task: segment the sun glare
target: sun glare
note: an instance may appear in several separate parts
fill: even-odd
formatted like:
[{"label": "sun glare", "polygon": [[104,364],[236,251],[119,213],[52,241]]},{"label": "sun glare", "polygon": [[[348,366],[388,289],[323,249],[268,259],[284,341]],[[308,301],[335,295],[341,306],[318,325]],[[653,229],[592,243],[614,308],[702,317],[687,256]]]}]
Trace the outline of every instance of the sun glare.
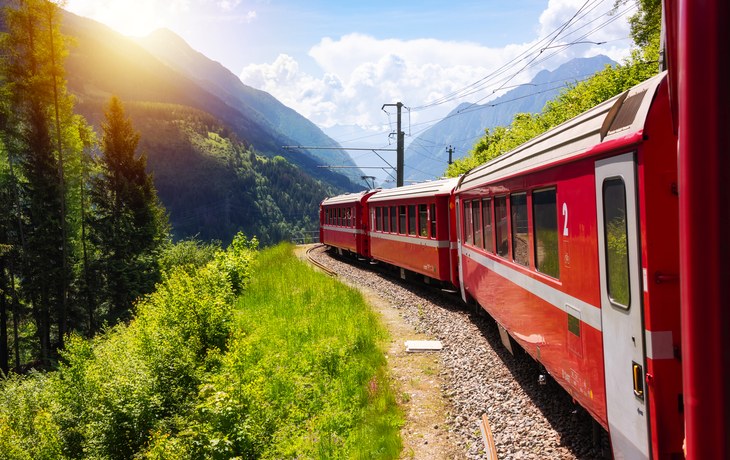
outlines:
[{"label": "sun glare", "polygon": [[125,35],[132,36],[145,36],[160,27],[170,27],[171,23],[180,14],[184,14],[189,2],[183,0],[165,1],[143,0],[69,0],[66,6],[67,10],[75,14],[93,19],[100,22]]}]

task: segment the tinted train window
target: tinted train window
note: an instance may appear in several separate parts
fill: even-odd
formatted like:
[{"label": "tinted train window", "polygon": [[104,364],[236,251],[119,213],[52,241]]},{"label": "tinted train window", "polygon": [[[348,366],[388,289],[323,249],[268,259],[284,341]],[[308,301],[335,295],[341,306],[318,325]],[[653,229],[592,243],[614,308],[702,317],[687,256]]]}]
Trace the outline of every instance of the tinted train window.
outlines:
[{"label": "tinted train window", "polygon": [[376,211],[376,231],[381,231],[382,229],[382,208],[377,206]]},{"label": "tinted train window", "polygon": [[399,229],[398,233],[403,234],[407,233],[406,232],[406,207],[405,205],[401,205],[400,207],[399,205]]},{"label": "tinted train window", "polygon": [[605,179],[603,185],[603,197],[604,219],[606,254],[608,294],[612,301],[628,308],[630,304],[630,292],[627,235],[625,185],[622,178]]},{"label": "tinted train window", "polygon": [[416,205],[408,205],[408,235],[416,235]]},{"label": "tinted train window", "polygon": [[473,218],[471,210],[472,204],[471,202],[464,202],[464,224],[465,244],[473,245],[473,227],[472,220]]},{"label": "tinted train window", "polygon": [[497,254],[502,257],[508,258],[509,254],[508,229],[508,218],[506,196],[498,197],[494,198],[495,227],[497,250]]},{"label": "tinted train window", "polygon": [[385,232],[389,232],[389,222],[388,209],[390,209],[386,206],[382,208],[383,216],[382,214],[383,222],[383,231]]},{"label": "tinted train window", "polygon": [[341,208],[337,208],[336,213],[336,218],[335,225],[339,226],[340,224],[341,212]]},{"label": "tinted train window", "polygon": [[431,229],[431,238],[435,239],[436,237],[436,216],[435,205],[433,202],[430,206]]},{"label": "tinted train window", "polygon": [[555,188],[548,190],[533,192],[532,198],[533,212],[533,228],[535,240],[535,252],[536,270],[540,272],[555,278],[559,278],[560,270],[559,242],[558,229],[558,218],[556,194]]},{"label": "tinted train window", "polygon": [[512,236],[513,258],[515,262],[524,266],[529,266],[529,250],[528,227],[528,220],[527,197],[526,193],[520,193],[511,195],[512,231]]},{"label": "tinted train window", "polygon": [[491,212],[491,199],[482,199],[482,216],[483,238],[483,247],[487,252],[494,253],[493,242],[492,214]]},{"label": "tinted train window", "polygon": [[351,208],[347,207],[349,208],[346,208],[346,219],[347,217],[346,223],[347,221],[346,225],[347,227],[351,227],[352,225],[351,217],[352,213],[351,212]]},{"label": "tinted train window", "polygon": [[481,248],[482,246],[482,238],[481,217],[480,200],[476,200],[472,202],[473,229],[474,235],[474,246]]},{"label": "tinted train window", "polygon": [[424,204],[418,205],[419,209],[418,224],[418,232],[419,236],[424,237],[428,237],[428,205]]},{"label": "tinted train window", "polygon": [[391,229],[390,228],[391,233],[397,233],[397,222],[398,218],[397,214],[397,210],[396,206],[391,206],[390,209]]}]

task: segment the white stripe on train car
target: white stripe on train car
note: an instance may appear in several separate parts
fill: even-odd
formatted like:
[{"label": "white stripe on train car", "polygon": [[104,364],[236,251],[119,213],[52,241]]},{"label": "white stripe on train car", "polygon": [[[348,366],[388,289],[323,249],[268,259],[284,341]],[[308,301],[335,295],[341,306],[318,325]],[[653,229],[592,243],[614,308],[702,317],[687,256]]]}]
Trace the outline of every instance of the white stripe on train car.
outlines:
[{"label": "white stripe on train car", "polygon": [[323,226],[322,228],[326,230],[344,232],[344,233],[363,234],[365,233],[365,230],[359,229],[348,228],[329,226]]},{"label": "white stripe on train car", "polygon": [[466,256],[488,269],[493,271],[508,280],[563,311],[566,311],[566,303],[581,311],[582,321],[597,330],[602,331],[601,314],[601,309],[547,285],[535,279],[497,262],[462,245],[462,253]]},{"label": "white stripe on train car", "polygon": [[425,239],[409,236],[405,236],[372,232],[371,232],[369,237],[407,243],[424,246],[440,248],[449,248],[449,241],[445,240],[437,240]]}]

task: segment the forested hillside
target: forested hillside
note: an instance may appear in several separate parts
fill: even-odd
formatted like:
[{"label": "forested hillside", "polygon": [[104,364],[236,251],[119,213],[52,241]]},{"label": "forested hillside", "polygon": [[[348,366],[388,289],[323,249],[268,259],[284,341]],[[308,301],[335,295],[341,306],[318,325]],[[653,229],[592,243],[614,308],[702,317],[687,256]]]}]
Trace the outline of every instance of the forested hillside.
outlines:
[{"label": "forested hillside", "polygon": [[62,29],[63,33],[74,38],[77,46],[71,47],[66,65],[69,91],[76,96],[79,102],[96,101],[100,104],[114,93],[125,101],[155,102],[176,104],[195,108],[210,114],[228,126],[238,137],[252,143],[260,155],[270,158],[281,156],[314,178],[344,190],[353,191],[363,188],[351,182],[346,176],[316,167],[325,160],[305,150],[294,153],[280,148],[284,145],[296,145],[300,142],[286,135],[261,113],[242,102],[226,101],[202,87],[188,76],[177,71],[128,38],[99,23],[64,11]]},{"label": "forested hillside", "polygon": [[[312,122],[276,99],[271,94],[245,85],[237,76],[217,62],[213,61],[201,53],[192,49],[180,36],[165,28],[157,30],[145,37],[134,39],[135,41],[171,67],[190,77],[201,86],[230,105],[237,108],[243,113],[249,113],[254,111],[263,116],[285,135],[296,141],[298,145],[310,146],[339,147],[338,143],[334,141]],[[311,150],[310,153],[327,164],[353,166],[357,166],[345,150]],[[356,183],[360,183],[360,177],[364,174],[359,170],[344,170],[343,174],[353,178]]]},{"label": "forested hillside", "polygon": [[[255,235],[263,245],[273,244],[289,237],[293,231],[314,229],[318,224],[318,208],[321,197],[338,194],[338,190],[313,179],[282,157],[267,158],[257,154],[256,148],[246,140],[241,139],[226,125],[203,111],[178,105],[146,102],[131,102],[126,104],[127,113],[141,132],[140,147],[147,152],[147,170],[154,173],[154,182],[160,198],[170,216],[171,232],[178,239],[197,235],[202,240],[218,239],[228,243],[237,232],[241,231],[250,237]],[[77,104],[77,110],[89,120],[96,120],[101,114],[101,107],[95,100]]]}]

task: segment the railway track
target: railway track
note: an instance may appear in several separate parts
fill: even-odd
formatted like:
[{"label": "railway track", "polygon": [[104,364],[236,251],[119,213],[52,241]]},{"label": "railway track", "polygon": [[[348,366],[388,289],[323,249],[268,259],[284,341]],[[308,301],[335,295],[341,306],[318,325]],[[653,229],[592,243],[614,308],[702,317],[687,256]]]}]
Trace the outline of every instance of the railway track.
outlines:
[{"label": "railway track", "polygon": [[337,275],[337,272],[336,272],[325,265],[314,259],[311,255],[311,253],[313,250],[323,246],[322,242],[311,246],[306,250],[305,255],[306,259],[312,264],[323,271],[328,275],[333,277]]},{"label": "railway track", "polygon": [[[416,330],[433,336],[445,345],[440,357],[446,382],[442,389],[442,397],[451,412],[441,426],[448,428],[443,434],[463,450],[462,458],[471,460],[518,459],[603,460],[603,451],[610,449],[607,434],[601,433],[599,445],[595,445],[595,433],[590,415],[573,401],[569,394],[549,377],[543,386],[536,378],[545,371],[538,364],[522,353],[512,356],[502,344],[498,329],[491,318],[475,314],[473,310],[456,301],[456,296],[427,285],[401,279],[399,275],[382,267],[323,251],[319,245],[311,249],[308,260],[317,259],[337,271],[338,276],[380,292]],[[486,413],[497,455],[485,452],[483,422]]]}]

